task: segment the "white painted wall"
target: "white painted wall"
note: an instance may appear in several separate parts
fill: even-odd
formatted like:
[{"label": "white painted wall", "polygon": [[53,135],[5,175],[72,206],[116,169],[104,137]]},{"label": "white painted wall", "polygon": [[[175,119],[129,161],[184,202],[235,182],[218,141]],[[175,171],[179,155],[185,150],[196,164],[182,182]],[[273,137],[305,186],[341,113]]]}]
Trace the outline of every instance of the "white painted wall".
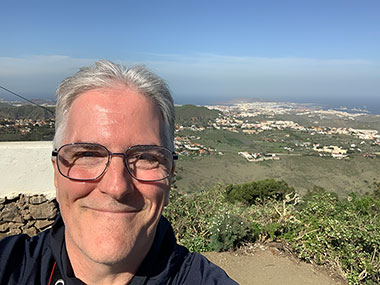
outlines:
[{"label": "white painted wall", "polygon": [[51,198],[55,198],[55,190],[53,178],[53,167],[51,162],[52,142],[29,142],[0,142],[0,197],[9,196],[21,193],[30,194],[44,194]]}]

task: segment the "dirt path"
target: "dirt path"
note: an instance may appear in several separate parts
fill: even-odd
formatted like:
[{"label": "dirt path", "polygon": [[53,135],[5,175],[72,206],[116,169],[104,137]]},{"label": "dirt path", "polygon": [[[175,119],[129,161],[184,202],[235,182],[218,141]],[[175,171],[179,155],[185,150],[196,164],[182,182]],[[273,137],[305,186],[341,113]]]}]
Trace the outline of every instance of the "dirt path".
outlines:
[{"label": "dirt path", "polygon": [[338,277],[332,277],[327,271],[320,267],[318,267],[299,261],[295,258],[286,255],[273,248],[268,248],[260,247],[249,252],[226,252],[220,253],[212,252],[204,254],[209,260],[223,268],[231,278],[243,285],[247,284],[294,285],[337,285],[348,284]]}]

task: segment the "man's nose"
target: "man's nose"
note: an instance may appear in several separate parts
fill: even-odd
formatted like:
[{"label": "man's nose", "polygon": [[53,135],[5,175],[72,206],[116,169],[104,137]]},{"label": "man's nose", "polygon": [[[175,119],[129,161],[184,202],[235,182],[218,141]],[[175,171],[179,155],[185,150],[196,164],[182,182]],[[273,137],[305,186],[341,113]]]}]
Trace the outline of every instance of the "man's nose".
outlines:
[{"label": "man's nose", "polygon": [[101,191],[111,196],[116,200],[121,200],[128,194],[134,191],[133,179],[129,173],[125,165],[124,161],[124,157],[121,155],[113,155],[110,159],[109,165],[101,179],[99,186]]}]

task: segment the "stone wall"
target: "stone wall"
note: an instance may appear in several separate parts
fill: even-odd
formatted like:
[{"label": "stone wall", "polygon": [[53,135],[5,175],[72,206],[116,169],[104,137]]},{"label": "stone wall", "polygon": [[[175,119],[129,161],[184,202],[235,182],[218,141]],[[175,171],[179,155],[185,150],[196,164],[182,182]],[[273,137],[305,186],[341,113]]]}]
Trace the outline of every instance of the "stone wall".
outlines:
[{"label": "stone wall", "polygon": [[29,196],[22,194],[0,198],[0,238],[11,235],[23,233],[32,236],[45,229],[51,226],[58,212],[58,205],[55,199],[51,200],[47,199],[46,196],[41,194]]}]

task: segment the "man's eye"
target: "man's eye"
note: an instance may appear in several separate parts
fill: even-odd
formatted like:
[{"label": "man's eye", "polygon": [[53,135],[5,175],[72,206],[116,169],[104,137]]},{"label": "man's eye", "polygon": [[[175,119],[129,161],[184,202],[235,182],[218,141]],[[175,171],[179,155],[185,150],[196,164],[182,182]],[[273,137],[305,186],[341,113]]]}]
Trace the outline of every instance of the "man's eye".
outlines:
[{"label": "man's eye", "polygon": [[94,157],[102,157],[103,155],[98,152],[88,151],[81,151],[83,152],[78,152],[73,156],[77,158]]},{"label": "man's eye", "polygon": [[157,162],[158,160],[159,159],[155,156],[151,154],[140,154],[138,158],[139,160],[147,162]]},{"label": "man's eye", "polygon": [[132,168],[143,169],[149,170],[157,168],[160,165],[159,160],[157,157],[151,154],[140,153],[140,154],[134,156],[129,158],[129,164],[130,164]]}]

